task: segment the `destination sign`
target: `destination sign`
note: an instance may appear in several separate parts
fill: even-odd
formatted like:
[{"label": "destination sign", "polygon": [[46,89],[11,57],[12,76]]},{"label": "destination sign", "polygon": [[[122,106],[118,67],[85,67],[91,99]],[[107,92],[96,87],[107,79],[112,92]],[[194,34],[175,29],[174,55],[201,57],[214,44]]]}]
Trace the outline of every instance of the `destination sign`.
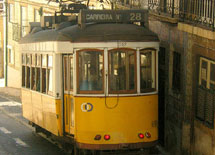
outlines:
[{"label": "destination sign", "polygon": [[125,23],[132,22],[143,22],[147,23],[148,21],[148,12],[145,10],[81,10],[80,15],[79,13],[78,21],[79,25],[84,25],[85,23],[94,22],[117,22]]}]

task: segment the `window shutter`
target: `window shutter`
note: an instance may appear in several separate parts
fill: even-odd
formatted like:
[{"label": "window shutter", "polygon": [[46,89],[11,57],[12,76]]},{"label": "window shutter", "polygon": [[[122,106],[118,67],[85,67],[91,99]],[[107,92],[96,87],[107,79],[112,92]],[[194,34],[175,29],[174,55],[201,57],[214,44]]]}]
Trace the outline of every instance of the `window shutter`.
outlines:
[{"label": "window shutter", "polygon": [[200,120],[204,120],[204,111],[205,97],[205,91],[203,89],[199,88],[198,89],[198,97],[196,111],[196,115]]},{"label": "window shutter", "polygon": [[214,97],[214,93],[207,91],[206,94],[205,110],[205,120],[208,124],[213,125],[213,109]]}]

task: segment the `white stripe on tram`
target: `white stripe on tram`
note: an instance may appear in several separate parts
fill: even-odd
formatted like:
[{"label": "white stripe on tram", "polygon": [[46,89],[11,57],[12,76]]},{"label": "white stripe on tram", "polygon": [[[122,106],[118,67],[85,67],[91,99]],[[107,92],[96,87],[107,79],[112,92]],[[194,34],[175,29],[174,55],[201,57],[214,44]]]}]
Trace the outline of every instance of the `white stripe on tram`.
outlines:
[{"label": "white stripe on tram", "polygon": [[20,139],[18,138],[12,138],[15,140],[16,144],[17,144],[24,147],[29,147],[27,144]]},{"label": "white stripe on tram", "polygon": [[11,134],[12,132],[3,127],[0,127],[0,131],[1,131],[6,134]]}]

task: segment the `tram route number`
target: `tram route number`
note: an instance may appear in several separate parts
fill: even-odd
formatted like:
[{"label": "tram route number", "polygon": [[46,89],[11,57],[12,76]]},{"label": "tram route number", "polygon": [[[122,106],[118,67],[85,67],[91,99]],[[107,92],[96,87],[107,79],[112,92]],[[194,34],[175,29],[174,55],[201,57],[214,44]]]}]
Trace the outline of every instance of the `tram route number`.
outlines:
[{"label": "tram route number", "polygon": [[109,10],[82,10],[80,14],[79,15],[78,22],[80,25],[87,22],[145,22],[146,19],[147,21],[148,13],[145,11],[147,10],[113,10],[115,11]]},{"label": "tram route number", "polygon": [[141,13],[130,13],[130,21],[138,21],[142,20]]}]

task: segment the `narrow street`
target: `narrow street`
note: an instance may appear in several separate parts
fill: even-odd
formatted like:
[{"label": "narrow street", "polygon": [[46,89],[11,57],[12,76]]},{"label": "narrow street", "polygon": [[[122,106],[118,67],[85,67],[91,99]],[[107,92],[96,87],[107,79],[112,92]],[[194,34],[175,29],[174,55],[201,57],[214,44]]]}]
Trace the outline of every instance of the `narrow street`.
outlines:
[{"label": "narrow street", "polygon": [[60,155],[65,153],[59,149],[59,148],[52,144],[48,141],[34,133],[32,128],[25,126],[27,125],[27,121],[21,116],[21,106],[22,105],[17,102],[9,101],[0,95],[0,155],[27,155],[31,154],[32,155],[41,155],[43,154]]}]

